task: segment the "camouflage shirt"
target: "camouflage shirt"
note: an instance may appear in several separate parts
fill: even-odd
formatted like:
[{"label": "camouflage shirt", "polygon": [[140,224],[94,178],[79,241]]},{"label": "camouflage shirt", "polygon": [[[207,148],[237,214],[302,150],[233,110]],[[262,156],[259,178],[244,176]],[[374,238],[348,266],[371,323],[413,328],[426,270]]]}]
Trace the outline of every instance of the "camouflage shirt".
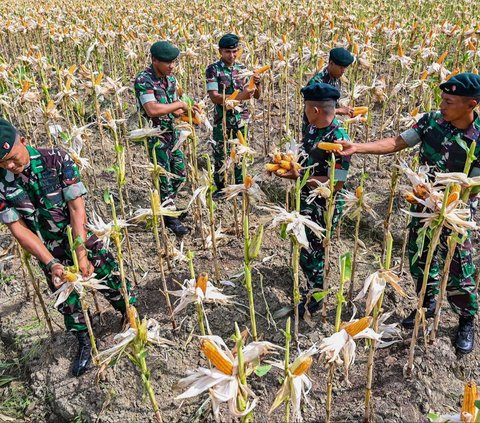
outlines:
[{"label": "camouflage shirt", "polygon": [[[400,135],[410,147],[420,143],[420,163],[428,165],[432,167],[430,173],[439,172],[463,172],[468,150],[474,140],[477,142],[475,153],[476,158],[480,157],[480,117],[475,113],[475,119],[468,129],[459,129],[455,127],[450,123],[444,120],[440,112],[430,112],[422,116],[418,122],[412,128],[405,131]],[[470,176],[475,176],[480,175],[480,163],[478,158],[472,164]]]},{"label": "camouflage shirt", "polygon": [[[302,149],[307,155],[306,163],[304,161],[303,166],[316,166],[310,171],[311,176],[330,176],[330,167],[331,153],[324,150],[321,150],[315,147],[320,142],[333,142],[336,140],[349,140],[349,137],[345,130],[341,127],[341,123],[335,118],[327,128],[318,128],[311,124],[307,126],[307,131],[302,143]],[[346,182],[348,170],[350,165],[350,156],[335,156],[335,181]]]},{"label": "camouflage shirt", "polygon": [[[243,64],[234,63],[232,67],[228,67],[222,60],[220,60],[208,66],[205,73],[206,75],[207,91],[216,91],[223,96],[224,88],[226,97],[231,94],[236,90],[242,91],[248,82],[248,78],[239,76],[240,73],[247,69]],[[241,111],[231,110],[227,111],[226,122],[227,120],[227,128],[243,126],[242,121],[247,122],[249,118],[249,114],[247,102],[243,101],[239,105]],[[215,104],[214,113],[214,125],[221,125],[223,117],[223,106],[220,104]]]},{"label": "camouflage shirt", "polygon": [[169,104],[178,100],[177,87],[177,81],[175,77],[171,75],[159,79],[151,65],[143,71],[138,74],[135,80],[134,87],[139,106],[146,117],[152,121],[154,127],[160,126],[161,128],[171,132],[175,132],[174,123],[175,116],[171,113],[166,115],[152,118],[148,117],[143,107],[146,103],[154,101],[163,104]]},{"label": "camouflage shirt", "polygon": [[0,169],[0,223],[7,224],[22,219],[30,230],[37,234],[51,253],[66,237],[66,228],[70,223],[70,217],[67,202],[84,195],[87,191],[80,179],[79,169],[67,153],[55,148],[43,148],[37,149],[27,146],[30,157],[30,163],[20,174],[16,175],[6,169]]},{"label": "camouflage shirt", "polygon": [[325,67],[325,68],[315,75],[308,81],[307,86],[314,85],[312,84],[319,83],[325,83],[333,86],[339,90],[340,92],[341,90],[341,82],[340,78],[332,78],[328,72],[328,67]]}]

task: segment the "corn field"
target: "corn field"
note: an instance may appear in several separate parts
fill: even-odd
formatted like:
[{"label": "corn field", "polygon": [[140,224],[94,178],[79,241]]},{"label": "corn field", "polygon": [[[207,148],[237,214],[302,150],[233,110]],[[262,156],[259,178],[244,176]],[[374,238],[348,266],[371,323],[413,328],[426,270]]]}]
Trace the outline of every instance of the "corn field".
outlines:
[{"label": "corn field", "polygon": [[[14,241],[6,227],[0,231],[1,339],[6,346],[0,348],[0,421],[63,422],[175,422],[226,421],[388,422],[419,421],[476,421],[480,355],[477,348],[466,358],[456,358],[451,339],[456,329],[456,318],[446,307],[433,337],[424,322],[412,351],[411,333],[396,326],[417,304],[406,256],[407,206],[403,193],[411,190],[418,148],[386,156],[354,156],[349,171],[345,211],[337,228],[328,235],[327,275],[322,312],[299,322],[278,312],[297,301],[298,289],[306,284],[297,262],[307,228],[316,230],[298,214],[300,181],[288,181],[271,174],[284,166],[301,166],[295,151],[301,139],[303,100],[300,89],[328,63],[329,49],[343,46],[357,57],[344,76],[340,106],[364,107],[357,117],[340,120],[355,144],[396,135],[413,125],[423,113],[438,109],[441,99],[439,83],[461,72],[477,73],[480,68],[480,15],[477,2],[461,0],[442,3],[419,0],[366,2],[287,0],[256,1],[145,1],[12,0],[0,3],[0,115],[13,123],[33,146],[55,146],[68,151],[78,165],[88,192],[86,199],[90,229],[107,242],[119,261],[121,278],[133,281],[138,300],[125,331],[113,310],[95,292],[102,282],[70,280],[89,293],[82,300],[93,316],[91,338],[96,341],[92,370],[77,380],[69,375],[72,338],[64,330],[42,273]],[[208,125],[178,122],[187,164],[187,181],[181,190],[175,213],[160,204],[158,178],[163,170],[149,160],[145,142],[152,129],[140,113],[133,88],[134,76],[150,64],[149,46],[159,40],[168,40],[182,51],[173,72],[185,94],[203,107],[204,119],[212,121],[213,105],[207,94],[204,69],[218,59],[218,39],[228,31],[241,36],[241,51],[236,59],[252,72],[263,67],[261,99],[249,101],[248,138],[234,134],[230,158],[242,165],[244,184],[227,186],[224,202],[212,201],[211,132]],[[184,213],[190,233],[181,239],[166,231],[162,217]],[[462,192],[449,196],[456,189],[453,183],[439,193],[438,205],[460,204]],[[318,187],[318,195],[333,198],[333,186]],[[447,227],[449,217],[438,213]],[[383,285],[382,293],[368,291]]]}]

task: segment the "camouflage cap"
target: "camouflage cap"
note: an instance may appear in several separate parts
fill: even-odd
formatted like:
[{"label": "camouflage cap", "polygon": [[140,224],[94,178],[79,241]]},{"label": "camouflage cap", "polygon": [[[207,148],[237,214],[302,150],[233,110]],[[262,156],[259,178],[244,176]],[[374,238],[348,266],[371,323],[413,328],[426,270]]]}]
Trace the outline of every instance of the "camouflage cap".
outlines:
[{"label": "camouflage cap", "polygon": [[340,48],[334,48],[330,51],[329,56],[329,60],[333,61],[336,64],[340,66],[346,67],[352,64],[354,60],[354,56],[347,50],[343,48],[339,47]]},{"label": "camouflage cap", "polygon": [[180,50],[167,41],[158,41],[151,46],[150,51],[151,55],[158,60],[164,62],[171,62],[177,58],[180,52]]},{"label": "camouflage cap", "polygon": [[239,42],[239,38],[236,34],[228,33],[221,37],[219,41],[219,48],[232,49],[236,49],[234,48],[238,47]]},{"label": "camouflage cap", "polygon": [[461,73],[452,77],[447,81],[439,85],[441,90],[448,94],[460,96],[471,97],[480,97],[480,75],[475,74],[466,72],[467,73]]},{"label": "camouflage cap", "polygon": [[340,91],[335,87],[329,84],[323,83],[317,83],[304,87],[301,91],[305,101],[321,101],[330,99],[334,100],[338,100],[340,97]]},{"label": "camouflage cap", "polygon": [[11,123],[4,119],[0,117],[0,160],[9,154],[14,145],[17,136],[17,132],[15,128]]}]

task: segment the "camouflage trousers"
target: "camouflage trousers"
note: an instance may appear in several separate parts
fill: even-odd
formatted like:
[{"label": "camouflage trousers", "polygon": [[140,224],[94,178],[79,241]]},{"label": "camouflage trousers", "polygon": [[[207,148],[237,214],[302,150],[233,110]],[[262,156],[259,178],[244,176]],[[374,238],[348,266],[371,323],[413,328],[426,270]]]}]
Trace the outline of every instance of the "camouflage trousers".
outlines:
[{"label": "camouflage trousers", "polygon": [[[448,300],[454,312],[462,316],[474,316],[478,309],[476,289],[474,276],[475,272],[475,268],[472,258],[473,247],[469,234],[467,238],[462,245],[457,245],[450,268],[447,286],[447,294]],[[418,237],[417,232],[422,225],[417,218],[413,218],[410,224],[408,247],[408,251],[411,274],[416,284],[416,290],[418,294],[422,286],[425,266],[429,245],[429,239],[426,238],[421,257],[414,261],[414,258],[418,251],[417,242]],[[448,250],[448,236],[451,234],[449,230],[444,229],[441,235],[439,244],[434,254],[429,273],[427,285],[426,297],[433,298],[438,294],[442,270],[440,266],[445,260]]]},{"label": "camouflage trousers", "polygon": [[[309,250],[302,248],[300,254],[300,265],[307,280],[307,290],[302,290],[302,296],[305,297],[307,293],[314,291],[321,291],[323,288],[325,260],[325,249],[323,243],[323,239],[318,238],[310,229],[306,228],[306,233],[309,244]],[[317,198],[308,205],[306,201],[310,190],[303,190],[301,194],[301,214],[309,217],[321,227],[326,228],[325,219],[327,211],[327,200],[323,198]],[[343,211],[344,205],[344,199],[337,193],[335,201],[335,206],[332,224],[332,233],[333,233],[339,221]]]},{"label": "camouflage trousers", "polygon": [[[153,137],[148,139],[148,146],[150,159],[153,161],[153,152],[154,148],[158,165],[162,166],[167,172],[172,173],[176,177],[160,176],[160,194],[162,202],[170,199],[174,200],[181,186],[186,181],[186,172],[184,154],[181,149],[172,150],[175,145],[177,137],[170,133],[161,135],[163,137]],[[160,143],[156,146],[154,145],[158,142]]]},{"label": "camouflage trousers", "polygon": [[[224,125],[218,124],[213,126],[213,139],[215,142],[213,146],[214,174],[214,180],[218,190],[223,189],[225,185],[225,171],[220,172],[220,169],[224,166],[225,158],[223,126]],[[234,173],[235,175],[235,183],[238,184],[243,183],[241,166],[235,165]],[[237,137],[238,127],[231,127],[227,126],[227,135],[228,139]],[[241,129],[244,136],[246,136],[246,127],[241,128]],[[227,141],[227,154],[229,154],[230,146]]]},{"label": "camouflage trousers", "polygon": [[[121,291],[121,281],[120,277],[117,273],[118,269],[118,265],[114,259],[113,255],[106,249],[103,243],[95,235],[90,234],[85,244],[88,252],[88,258],[94,267],[97,280],[102,278],[102,284],[107,285],[110,289],[100,291],[115,309],[121,312],[125,312],[125,303]],[[63,314],[65,325],[67,331],[82,331],[87,329],[78,292],[73,291],[65,301],[57,307],[59,312]],[[59,259],[64,266],[71,266],[73,262],[70,254],[67,240],[62,244],[57,246],[51,252],[54,257]],[[51,275],[42,264],[42,268],[47,278],[48,283],[51,290],[56,291],[51,281]],[[127,280],[127,289],[130,295],[130,304],[136,304],[136,298],[131,292],[131,283]]]}]

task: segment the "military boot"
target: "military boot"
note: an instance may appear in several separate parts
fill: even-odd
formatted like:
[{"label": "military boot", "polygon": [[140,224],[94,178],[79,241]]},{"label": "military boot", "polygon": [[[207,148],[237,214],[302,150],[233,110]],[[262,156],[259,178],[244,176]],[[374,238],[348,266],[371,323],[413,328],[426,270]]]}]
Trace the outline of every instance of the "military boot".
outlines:
[{"label": "military boot", "polygon": [[77,377],[83,374],[87,369],[91,360],[91,349],[92,349],[90,340],[87,329],[83,331],[79,331],[75,333],[78,341],[78,351],[72,366],[72,374]]},{"label": "military boot", "polygon": [[456,337],[455,344],[456,349],[457,353],[462,354],[467,354],[473,351],[474,345],[474,335],[475,331],[474,316],[470,316],[464,317],[461,316],[459,320],[459,324]]},{"label": "military boot", "polygon": [[182,236],[188,234],[189,230],[181,223],[179,219],[171,217],[165,216],[164,218],[165,226],[173,231],[175,235]]},{"label": "military boot", "polygon": [[[426,318],[430,318],[434,317],[435,314],[436,302],[435,298],[427,297],[425,297],[424,302],[424,308],[427,308],[426,314]],[[416,310],[414,310],[401,322],[402,326],[406,329],[413,329],[415,324],[415,322]]]}]

